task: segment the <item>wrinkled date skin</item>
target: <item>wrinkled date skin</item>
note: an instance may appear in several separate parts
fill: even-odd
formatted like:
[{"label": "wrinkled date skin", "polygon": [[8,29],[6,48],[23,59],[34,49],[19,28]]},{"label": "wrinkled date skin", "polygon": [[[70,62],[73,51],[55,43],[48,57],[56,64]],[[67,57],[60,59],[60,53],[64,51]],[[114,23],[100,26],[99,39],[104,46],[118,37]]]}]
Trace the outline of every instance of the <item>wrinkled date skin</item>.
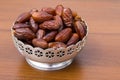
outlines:
[{"label": "wrinkled date skin", "polygon": [[36,38],[32,40],[32,43],[35,47],[39,47],[44,49],[48,47],[48,44],[45,40],[41,39],[36,39]]},{"label": "wrinkled date skin", "polygon": [[28,28],[18,28],[20,29],[15,29],[14,34],[18,39],[25,40],[30,40],[34,38],[35,38],[35,34]]},{"label": "wrinkled date skin", "polygon": [[27,12],[23,13],[19,16],[18,17],[16,20],[16,22],[21,23],[29,20],[31,16],[30,12]]},{"label": "wrinkled date skin", "polygon": [[55,15],[55,9],[54,9],[50,7],[46,8],[42,8],[41,11],[44,11],[48,13],[48,14]]},{"label": "wrinkled date skin", "polygon": [[66,48],[67,47],[64,43],[60,42],[52,42],[48,44],[48,47],[51,48],[58,48],[62,47]]},{"label": "wrinkled date skin", "polygon": [[65,8],[63,11],[62,16],[64,24],[68,27],[71,27],[73,24],[73,19],[72,12],[70,8]]},{"label": "wrinkled date skin", "polygon": [[74,44],[76,44],[77,43],[79,39],[79,35],[77,33],[73,33],[72,36],[67,43],[67,46]]},{"label": "wrinkled date skin", "polygon": [[45,34],[45,31],[41,29],[40,28],[36,34],[37,38],[38,39],[42,39]]},{"label": "wrinkled date skin", "polygon": [[36,33],[38,29],[38,24],[36,23],[35,22],[33,18],[31,16],[30,21],[32,31]]},{"label": "wrinkled date skin", "polygon": [[44,36],[43,39],[48,42],[52,41],[55,37],[57,33],[57,31],[53,31],[49,33]]},{"label": "wrinkled date skin", "polygon": [[55,11],[57,15],[61,16],[64,8],[62,5],[57,5],[55,9]]},{"label": "wrinkled date skin", "polygon": [[40,11],[39,12],[35,12],[32,14],[32,18],[36,21],[34,22],[40,22],[41,23],[45,21],[51,20],[53,17],[52,15],[47,13],[48,12]]},{"label": "wrinkled date skin", "polygon": [[59,31],[60,31],[64,28],[62,20],[60,16],[59,15],[55,15],[57,16],[54,16],[54,18],[56,21],[60,26]]},{"label": "wrinkled date skin", "polygon": [[60,25],[56,20],[49,20],[51,21],[46,21],[39,25],[39,28],[44,29],[51,30],[55,30],[59,29]]},{"label": "wrinkled date skin", "polygon": [[85,32],[84,28],[80,22],[81,21],[76,21],[74,26],[76,31],[80,38],[81,39],[85,36]]},{"label": "wrinkled date skin", "polygon": [[87,26],[84,21],[80,21],[80,22],[84,29],[86,35],[87,31]]},{"label": "wrinkled date skin", "polygon": [[14,24],[12,29],[13,29],[16,30],[14,29],[25,28],[30,28],[31,26],[32,25],[28,25],[24,23],[18,23]]},{"label": "wrinkled date skin", "polygon": [[55,41],[62,42],[67,42],[65,41],[69,40],[69,38],[70,38],[72,33],[72,29],[70,28],[66,28],[64,29],[57,34],[55,38]]}]

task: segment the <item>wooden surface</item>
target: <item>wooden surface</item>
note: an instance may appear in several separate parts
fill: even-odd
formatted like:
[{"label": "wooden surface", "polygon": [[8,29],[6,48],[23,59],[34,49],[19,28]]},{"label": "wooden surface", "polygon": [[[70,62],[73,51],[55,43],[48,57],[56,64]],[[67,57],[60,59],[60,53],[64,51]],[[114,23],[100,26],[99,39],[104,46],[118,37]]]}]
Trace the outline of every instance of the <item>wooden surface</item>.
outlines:
[{"label": "wooden surface", "polygon": [[[0,80],[120,80],[120,1],[118,0],[67,0],[1,0],[0,3]],[[22,12],[24,12],[29,10],[33,8],[37,8],[40,9],[44,6],[50,6],[54,7],[58,4],[62,4],[75,10],[81,15],[83,19],[85,19],[89,27],[89,33],[87,43],[85,47],[75,59],[72,64],[68,67],[64,69],[56,71],[46,72],[48,71],[41,71],[33,68],[27,64],[24,58],[16,49],[12,41],[10,32],[10,28],[12,24],[18,15]]]}]

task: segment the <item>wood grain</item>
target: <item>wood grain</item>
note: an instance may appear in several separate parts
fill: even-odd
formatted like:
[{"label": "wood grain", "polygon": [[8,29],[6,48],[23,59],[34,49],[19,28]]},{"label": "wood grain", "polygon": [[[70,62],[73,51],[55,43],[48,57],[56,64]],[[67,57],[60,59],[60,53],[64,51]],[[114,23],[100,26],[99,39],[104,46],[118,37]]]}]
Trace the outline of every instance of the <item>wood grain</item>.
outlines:
[{"label": "wood grain", "polygon": [[[21,0],[1,0],[0,3],[0,38],[0,80],[120,80],[120,21],[120,1],[118,0],[98,0],[100,1],[94,0],[58,0],[49,1],[47,0],[25,0],[27,1]],[[45,6],[51,6],[53,7],[57,5],[55,4],[62,4],[66,6],[71,8],[79,13],[86,21],[89,27],[89,34],[86,46],[84,48],[76,57],[73,62],[70,66],[64,69],[56,71],[49,71],[51,72],[45,71],[41,71],[33,68],[27,64],[24,58],[16,49],[12,41],[10,30],[12,24],[18,15],[22,12],[28,11],[33,8],[37,8],[39,9]]]}]

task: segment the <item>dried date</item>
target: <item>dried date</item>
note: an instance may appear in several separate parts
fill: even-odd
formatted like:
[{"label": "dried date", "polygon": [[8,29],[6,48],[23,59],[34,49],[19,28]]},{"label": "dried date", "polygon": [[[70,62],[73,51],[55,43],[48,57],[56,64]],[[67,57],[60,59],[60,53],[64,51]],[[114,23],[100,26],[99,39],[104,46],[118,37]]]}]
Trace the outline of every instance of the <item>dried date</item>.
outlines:
[{"label": "dried date", "polygon": [[26,12],[24,13],[23,13],[19,16],[18,17],[16,20],[17,23],[20,23],[25,22],[29,20],[31,16],[30,12]]},{"label": "dried date", "polygon": [[27,40],[31,40],[31,39],[35,38],[35,34],[28,28],[18,28],[20,29],[15,29],[14,31],[14,35],[19,39]]},{"label": "dried date", "polygon": [[37,35],[37,39],[39,39],[43,38],[44,34],[45,36],[45,31],[41,29],[40,28],[36,34]]},{"label": "dried date", "polygon": [[85,32],[84,28],[80,22],[81,21],[76,21],[74,25],[76,31],[80,38],[81,39],[85,36]]},{"label": "dried date", "polygon": [[55,30],[59,29],[60,25],[56,20],[49,20],[51,21],[46,21],[39,25],[40,28],[43,29],[51,30]]},{"label": "dried date", "polygon": [[51,20],[53,17],[52,15],[47,13],[48,12],[40,11],[38,12],[34,12],[32,15],[32,16],[35,21],[36,22],[40,22],[41,23],[45,21]]},{"label": "dried date", "polygon": [[44,36],[43,39],[48,42],[52,41],[55,37],[57,33],[57,31],[53,31],[49,33]]},{"label": "dried date", "polygon": [[32,40],[32,43],[35,47],[39,47],[44,49],[48,47],[48,44],[45,40],[41,39],[36,39],[36,38]]},{"label": "dried date", "polygon": [[48,13],[48,14],[55,15],[55,9],[54,9],[50,7],[46,8],[42,8],[41,11],[44,11]]},{"label": "dried date", "polygon": [[31,16],[30,20],[31,28],[34,33],[36,33],[38,29],[38,24],[36,23],[35,22],[33,18]]},{"label": "dried date", "polygon": [[63,10],[62,17],[64,23],[67,27],[71,27],[73,24],[73,19],[72,12],[70,8],[66,8]]},{"label": "dried date", "polygon": [[61,31],[64,27],[61,17],[59,15],[55,15],[57,16],[54,16],[54,18],[56,21],[60,26],[59,31]]},{"label": "dried date", "polygon": [[72,36],[67,43],[67,46],[77,43],[79,39],[79,37],[77,33],[73,33]]},{"label": "dried date", "polygon": [[14,29],[25,28],[30,28],[32,26],[27,24],[21,23],[17,23],[13,25],[12,29],[13,29],[16,30]]},{"label": "dried date", "polygon": [[48,44],[48,47],[51,48],[58,48],[62,47],[66,48],[67,47],[64,43],[60,42],[52,42]]},{"label": "dried date", "polygon": [[57,5],[55,9],[55,11],[57,15],[61,16],[64,8],[62,5]]},{"label": "dried date", "polygon": [[71,36],[72,32],[72,29],[70,28],[66,28],[64,29],[57,34],[55,38],[55,41],[61,42],[65,42],[68,41]]}]

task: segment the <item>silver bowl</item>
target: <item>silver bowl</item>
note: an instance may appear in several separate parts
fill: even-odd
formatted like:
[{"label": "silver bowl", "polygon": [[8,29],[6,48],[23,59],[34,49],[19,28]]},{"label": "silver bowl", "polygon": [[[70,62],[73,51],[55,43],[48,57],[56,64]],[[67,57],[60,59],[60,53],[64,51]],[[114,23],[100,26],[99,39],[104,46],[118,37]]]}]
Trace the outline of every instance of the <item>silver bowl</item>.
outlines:
[{"label": "silver bowl", "polygon": [[85,45],[88,33],[88,26],[87,28],[87,32],[85,37],[84,35],[84,38],[76,43],[75,45],[71,45],[66,48],[60,47],[62,48],[56,48],[58,49],[52,48],[44,49],[37,47],[32,47],[31,45],[25,44],[21,41],[16,38],[13,33],[13,31],[11,28],[13,43],[14,41],[15,46],[18,50],[25,58],[29,65],[30,65],[35,68],[42,70],[58,70],[66,67],[71,64],[74,58],[81,50],[84,46]]}]

